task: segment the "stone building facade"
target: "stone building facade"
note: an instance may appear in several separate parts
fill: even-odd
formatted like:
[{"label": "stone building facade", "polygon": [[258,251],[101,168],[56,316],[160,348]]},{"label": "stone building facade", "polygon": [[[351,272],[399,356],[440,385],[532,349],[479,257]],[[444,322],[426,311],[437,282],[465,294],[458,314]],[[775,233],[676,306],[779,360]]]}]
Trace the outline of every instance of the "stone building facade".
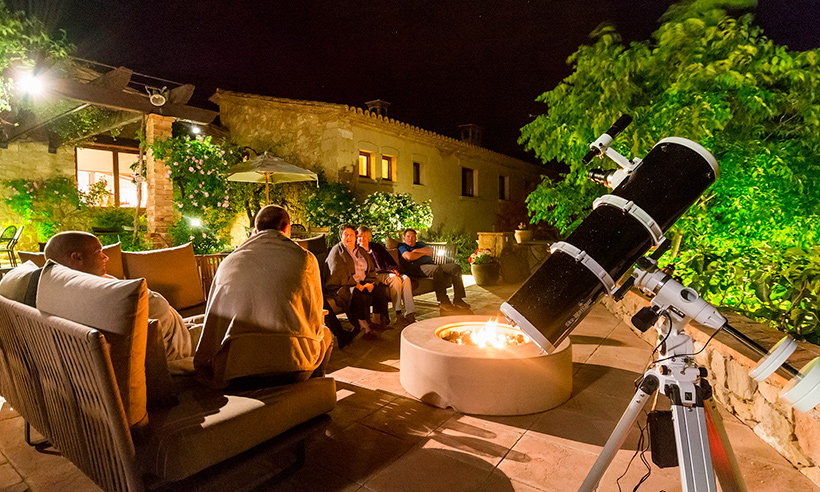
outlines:
[{"label": "stone building facade", "polygon": [[460,229],[469,234],[493,230],[497,215],[510,203],[524,200],[526,196],[540,181],[543,168],[539,166],[488,150],[473,144],[447,137],[385,117],[377,111],[370,111],[344,105],[269,97],[218,90],[211,100],[219,105],[221,123],[230,130],[231,138],[237,143],[260,152],[268,150],[302,167],[324,171],[328,179],[346,183],[360,199],[374,192],[410,193],[417,202],[431,200],[434,217],[434,227],[441,225],[449,229]]}]

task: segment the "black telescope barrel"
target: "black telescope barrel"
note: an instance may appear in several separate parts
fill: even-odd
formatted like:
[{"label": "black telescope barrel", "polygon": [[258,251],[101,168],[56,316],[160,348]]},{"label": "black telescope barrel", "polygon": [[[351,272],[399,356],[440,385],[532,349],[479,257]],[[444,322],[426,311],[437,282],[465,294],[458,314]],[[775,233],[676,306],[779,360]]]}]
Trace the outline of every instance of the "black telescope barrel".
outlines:
[{"label": "black telescope barrel", "polygon": [[[557,346],[585,316],[594,303],[604,292],[602,282],[587,266],[567,253],[556,250],[502,306],[502,312],[526,332],[537,343],[546,350]],[[671,137],[661,141],[647,154],[638,168],[611,193],[625,203],[631,202],[651,218],[662,232],[667,230],[698,198],[716,179],[717,163],[708,151],[694,142],[681,138]],[[591,258],[616,282],[654,245],[652,236],[642,221],[611,204],[601,204],[585,219],[565,241]],[[628,119],[622,117],[619,121],[622,129]]]}]

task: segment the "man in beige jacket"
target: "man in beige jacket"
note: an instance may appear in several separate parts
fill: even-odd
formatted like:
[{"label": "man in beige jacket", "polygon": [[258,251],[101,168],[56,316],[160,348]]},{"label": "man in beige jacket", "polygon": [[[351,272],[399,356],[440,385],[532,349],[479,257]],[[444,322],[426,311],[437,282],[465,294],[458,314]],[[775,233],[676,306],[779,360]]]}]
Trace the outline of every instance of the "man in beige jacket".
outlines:
[{"label": "man in beige jacket", "polygon": [[221,263],[214,278],[207,306],[202,334],[195,354],[194,363],[198,378],[207,385],[216,388],[230,387],[240,389],[286,384],[322,375],[332,347],[332,333],[323,325],[322,291],[319,266],[315,256],[290,240],[290,218],[283,208],[269,204],[256,216],[254,234]]}]

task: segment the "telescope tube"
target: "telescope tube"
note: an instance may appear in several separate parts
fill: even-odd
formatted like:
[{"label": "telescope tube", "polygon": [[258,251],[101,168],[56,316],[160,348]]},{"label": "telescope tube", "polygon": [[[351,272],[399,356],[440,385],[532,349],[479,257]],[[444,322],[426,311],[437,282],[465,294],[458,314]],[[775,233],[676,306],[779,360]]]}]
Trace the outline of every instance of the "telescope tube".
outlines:
[{"label": "telescope tube", "polygon": [[[669,137],[658,142],[646,156],[639,167],[606,198],[578,227],[564,242],[554,245],[559,247],[501,307],[502,313],[547,352],[553,352],[583,318],[602,294],[610,293],[611,284],[605,290],[602,276],[617,281],[658,241],[657,230],[666,231],[698,198],[715,180],[719,174],[718,162],[707,150],[695,142],[677,137]],[[647,223],[646,216],[650,217],[651,228]]]}]

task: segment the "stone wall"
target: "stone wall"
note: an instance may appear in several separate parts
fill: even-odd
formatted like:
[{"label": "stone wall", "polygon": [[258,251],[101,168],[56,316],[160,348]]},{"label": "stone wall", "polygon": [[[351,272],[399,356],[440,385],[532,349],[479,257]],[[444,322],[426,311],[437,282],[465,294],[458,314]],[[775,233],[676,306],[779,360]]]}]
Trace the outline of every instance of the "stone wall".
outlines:
[{"label": "stone wall", "polygon": [[[719,333],[696,358],[698,364],[708,369],[716,400],[753,430],[756,434],[779,452],[812,481],[820,486],[820,413],[816,408],[806,413],[797,412],[777,396],[790,379],[784,371],[779,371],[760,383],[753,380],[749,374],[761,357],[726,333]],[[768,349],[785,335],[739,315],[727,315],[730,325]],[[621,302],[615,303],[609,295],[602,301],[609,310],[622,318],[631,328],[630,318],[643,307],[650,304],[646,298],[631,291]],[[806,342],[800,342],[799,347],[787,362],[799,370],[805,363],[820,355],[820,347]],[[696,352],[702,348],[714,331],[696,324],[687,327],[687,331],[694,341]],[[651,344],[656,344],[656,334],[652,331],[643,334],[633,329]]]},{"label": "stone wall", "polygon": [[[7,149],[0,149],[0,180],[17,179],[40,179],[58,176],[75,176],[75,166],[74,149],[60,147],[55,154],[49,154],[47,144],[30,141],[17,141],[9,144]],[[23,220],[0,200],[0,226],[4,228],[9,225],[20,225]],[[38,251],[37,239],[31,228],[25,228],[17,249],[25,251]],[[1,188],[0,196],[5,197],[7,190]]]},{"label": "stone wall", "polygon": [[[146,180],[148,191],[146,206],[147,229],[155,248],[164,248],[173,244],[167,229],[174,221],[176,212],[173,201],[173,187],[168,175],[170,171],[163,161],[154,158],[153,153],[149,148],[146,158]],[[149,146],[156,141],[172,137],[172,125],[175,118],[154,114],[148,114],[146,121],[146,140]]]}]

